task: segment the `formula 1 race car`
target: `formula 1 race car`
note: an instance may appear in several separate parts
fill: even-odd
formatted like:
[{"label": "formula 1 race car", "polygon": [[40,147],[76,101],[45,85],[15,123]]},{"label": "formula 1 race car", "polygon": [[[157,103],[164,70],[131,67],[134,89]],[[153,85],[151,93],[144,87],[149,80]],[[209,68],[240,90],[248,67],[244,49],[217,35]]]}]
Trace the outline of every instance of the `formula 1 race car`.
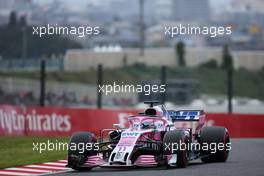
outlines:
[{"label": "formula 1 race car", "polygon": [[[106,129],[102,130],[98,139],[96,139],[95,135],[89,132],[78,132],[73,134],[69,142],[68,155],[68,162],[67,166],[75,170],[88,170],[98,166],[103,167],[129,167],[140,166],[144,167],[164,165],[168,167],[178,167],[183,168],[187,166],[189,161],[200,158],[204,162],[225,162],[228,157],[229,151],[231,147],[228,130],[224,127],[217,126],[205,127],[205,113],[201,110],[188,110],[172,111],[166,110],[164,106],[154,101],[149,101],[144,103],[151,105],[145,112],[135,116],[128,117],[129,127],[125,129],[121,128],[118,124],[114,124],[115,129]],[[85,150],[81,150],[79,146],[86,146]]]}]

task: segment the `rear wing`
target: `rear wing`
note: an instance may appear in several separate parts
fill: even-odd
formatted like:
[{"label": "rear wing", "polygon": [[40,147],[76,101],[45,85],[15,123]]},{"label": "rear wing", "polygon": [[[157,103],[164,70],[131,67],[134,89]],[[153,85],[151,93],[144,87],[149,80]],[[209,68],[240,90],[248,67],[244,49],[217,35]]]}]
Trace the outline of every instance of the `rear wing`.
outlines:
[{"label": "rear wing", "polygon": [[203,110],[183,110],[177,111],[169,110],[168,112],[172,121],[172,122],[177,121],[199,121],[201,117],[205,117],[203,116],[205,115]]}]

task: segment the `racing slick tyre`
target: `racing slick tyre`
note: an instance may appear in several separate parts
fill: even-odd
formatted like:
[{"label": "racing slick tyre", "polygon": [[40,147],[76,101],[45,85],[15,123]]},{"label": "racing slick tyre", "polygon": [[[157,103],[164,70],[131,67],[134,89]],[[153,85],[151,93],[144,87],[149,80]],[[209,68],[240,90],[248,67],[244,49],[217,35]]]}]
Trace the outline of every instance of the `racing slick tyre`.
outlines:
[{"label": "racing slick tyre", "polygon": [[165,133],[163,140],[163,151],[165,155],[168,155],[177,154],[176,165],[168,163],[167,162],[167,167],[172,167],[185,168],[188,164],[188,153],[186,145],[185,145],[185,149],[184,146],[182,150],[179,146],[183,144],[187,144],[188,140],[187,136],[185,135],[184,131],[176,130],[174,131],[169,131]]},{"label": "racing slick tyre", "polygon": [[[69,167],[75,170],[89,170],[93,168],[91,167],[82,167],[82,166],[85,162],[88,156],[96,155],[97,154],[95,150],[93,148],[96,141],[94,134],[89,132],[76,132],[71,136],[68,148],[68,162],[67,167]],[[86,149],[86,145],[92,146],[93,147],[89,150]]]},{"label": "racing slick tyre", "polygon": [[[229,153],[230,147],[231,149],[229,134],[226,128],[224,127],[218,126],[214,126],[212,127],[205,127],[201,130],[200,139],[200,143],[202,147],[201,152],[201,160],[206,163],[217,162],[224,162],[227,160]],[[203,147],[206,145],[208,147]]]}]

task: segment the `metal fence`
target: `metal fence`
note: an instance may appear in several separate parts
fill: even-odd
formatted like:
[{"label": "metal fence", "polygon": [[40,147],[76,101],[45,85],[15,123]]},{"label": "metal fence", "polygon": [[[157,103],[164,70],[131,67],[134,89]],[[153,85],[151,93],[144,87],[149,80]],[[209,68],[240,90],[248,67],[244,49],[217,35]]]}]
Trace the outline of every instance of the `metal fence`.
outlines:
[{"label": "metal fence", "polygon": [[[76,107],[96,107],[97,95],[97,89],[96,85],[72,82],[46,81],[46,87],[45,106],[53,106]],[[22,105],[31,106],[38,106],[40,101],[40,81],[32,79],[24,79],[12,77],[0,77],[0,104]],[[103,95],[103,102],[104,106],[129,106],[133,104],[137,103],[137,94],[130,93],[122,94],[118,94],[108,95],[110,96]]]},{"label": "metal fence", "polygon": [[[0,71],[30,71],[39,70],[40,68],[41,59],[37,58],[33,58],[35,59],[0,59]],[[60,71],[64,69],[64,59],[62,58],[52,58],[46,60],[46,69],[49,70],[60,70]]]}]

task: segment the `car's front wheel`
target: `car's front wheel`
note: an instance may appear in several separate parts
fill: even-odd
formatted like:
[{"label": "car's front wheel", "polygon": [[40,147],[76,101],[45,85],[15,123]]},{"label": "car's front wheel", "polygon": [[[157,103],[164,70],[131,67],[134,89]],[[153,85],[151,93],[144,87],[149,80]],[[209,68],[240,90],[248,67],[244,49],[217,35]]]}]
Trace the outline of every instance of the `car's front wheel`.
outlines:
[{"label": "car's front wheel", "polygon": [[96,155],[96,152],[93,150],[87,150],[85,146],[89,144],[90,146],[94,146],[93,145],[96,141],[93,133],[87,132],[77,132],[73,134],[68,145],[68,162],[67,167],[69,167],[75,170],[89,170],[93,167],[82,167],[82,166],[85,162],[86,161],[88,156]]},{"label": "car's front wheel", "polygon": [[184,132],[185,131],[176,130],[174,131],[169,131],[165,133],[163,140],[163,150],[165,155],[171,158],[167,158],[167,166],[170,167],[174,167],[185,168],[188,164],[188,151],[186,145],[188,141],[188,139]]},{"label": "car's front wheel", "polygon": [[201,160],[206,163],[213,162],[225,162],[228,158],[230,148],[231,150],[231,145],[228,131],[225,127],[217,126],[214,126],[210,127],[205,127],[201,130],[200,139],[200,143],[203,148],[201,151]]}]

